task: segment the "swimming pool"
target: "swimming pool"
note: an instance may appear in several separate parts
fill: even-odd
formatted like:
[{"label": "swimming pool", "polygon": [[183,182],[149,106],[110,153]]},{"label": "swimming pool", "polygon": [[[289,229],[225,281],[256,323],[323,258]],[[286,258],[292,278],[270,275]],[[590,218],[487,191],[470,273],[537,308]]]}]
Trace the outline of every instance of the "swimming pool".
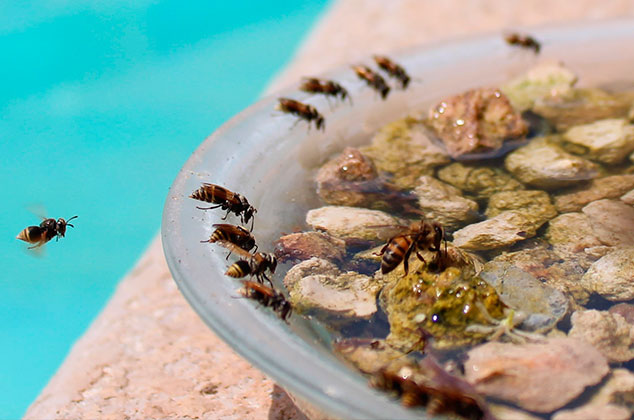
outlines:
[{"label": "swimming pool", "polygon": [[[47,2],[42,0],[0,6],[0,54],[4,55],[0,69],[0,177],[3,187],[3,210],[0,214],[1,253],[0,302],[0,418],[19,418],[59,366],[72,345],[99,312],[126,271],[130,269],[159,229],[162,207],[170,184],[189,154],[214,129],[255,100],[277,70],[281,68],[327,4],[328,0],[257,2],[187,2],[142,0],[129,4],[120,0],[106,1]],[[43,258],[35,258],[15,236],[22,228],[40,221],[28,208],[45,206],[49,218],[79,216],[60,243],[50,243]]]}]

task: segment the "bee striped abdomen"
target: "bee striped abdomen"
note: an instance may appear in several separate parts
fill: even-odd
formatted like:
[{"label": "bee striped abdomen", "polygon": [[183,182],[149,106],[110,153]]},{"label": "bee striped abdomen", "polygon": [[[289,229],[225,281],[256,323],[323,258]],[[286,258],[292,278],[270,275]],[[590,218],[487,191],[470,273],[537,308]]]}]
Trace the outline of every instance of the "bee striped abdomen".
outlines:
[{"label": "bee striped abdomen", "polygon": [[231,277],[235,278],[239,278],[244,277],[249,274],[251,271],[249,262],[245,260],[239,260],[228,268],[225,274]]},{"label": "bee striped abdomen", "polygon": [[29,226],[21,231],[16,238],[24,241],[30,243],[36,243],[46,239],[46,230],[41,228],[38,226]]},{"label": "bee striped abdomen", "polygon": [[381,262],[381,270],[383,274],[388,273],[394,269],[403,261],[404,257],[412,243],[412,239],[405,236],[398,236],[391,240]]}]

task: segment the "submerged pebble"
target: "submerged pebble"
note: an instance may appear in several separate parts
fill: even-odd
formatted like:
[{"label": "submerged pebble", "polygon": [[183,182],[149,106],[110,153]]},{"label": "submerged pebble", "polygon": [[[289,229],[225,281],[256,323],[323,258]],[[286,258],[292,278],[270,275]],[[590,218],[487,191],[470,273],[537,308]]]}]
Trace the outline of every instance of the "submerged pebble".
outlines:
[{"label": "submerged pebble", "polygon": [[604,356],[592,346],[584,341],[567,338],[552,338],[541,343],[516,344],[491,342],[476,347],[468,352],[468,358],[465,364],[465,377],[480,393],[514,403],[525,409],[541,413],[547,413],[562,407],[582,393],[586,387],[599,383],[609,370],[608,364]]},{"label": "submerged pebble", "polygon": [[581,285],[589,291],[600,295],[607,300],[616,301],[626,301],[634,299],[634,246],[616,249],[608,253],[590,266],[590,267],[580,280]]},{"label": "submerged pebble", "polygon": [[[555,195],[554,200],[557,210],[562,213],[579,211],[586,205],[594,201],[602,199],[619,198],[634,188],[634,175],[615,175],[595,179],[586,184],[585,183],[572,189],[559,194]],[[634,192],[631,197],[634,199]]]},{"label": "submerged pebble", "polygon": [[557,211],[551,202],[550,197],[545,191],[537,190],[517,190],[515,191],[505,191],[494,194],[489,199],[485,215],[489,218],[495,217],[505,211],[510,210],[516,210],[521,212],[526,216],[535,220],[536,223],[542,224],[557,216]]},{"label": "submerged pebble", "polygon": [[446,152],[429,139],[420,121],[408,117],[389,124],[382,128],[372,139],[370,145],[360,148],[361,152],[373,161],[379,172],[388,172],[393,183],[402,188],[413,188],[419,176],[433,174],[435,168],[440,165],[447,164],[450,160]]},{"label": "submerged pebble", "polygon": [[624,118],[611,118],[597,121],[587,124],[572,127],[563,134],[563,138],[567,141],[577,145],[583,146],[587,151],[585,154],[588,158],[607,164],[618,164],[624,161],[634,149],[634,125],[632,125]]},{"label": "submerged pebble", "polygon": [[546,138],[535,138],[529,144],[518,149],[508,155],[505,160],[505,168],[521,181],[540,189],[549,190],[573,185],[580,181],[589,180],[598,176],[599,172],[598,166],[590,161],[567,152],[558,145]]},{"label": "submerged pebble", "polygon": [[414,192],[418,199],[418,205],[424,218],[440,223],[448,228],[452,228],[463,225],[478,218],[478,205],[475,201],[462,197],[460,190],[433,177],[429,176],[422,176],[418,181],[417,185]]},{"label": "submerged pebble", "polygon": [[612,246],[625,246],[634,245],[634,208],[626,204],[619,200],[602,199],[591,203],[587,205],[582,209],[583,213],[587,215],[594,233],[604,244]]},{"label": "submerged pebble", "polygon": [[454,186],[477,199],[481,199],[488,198],[496,193],[506,191],[514,191],[525,188],[522,184],[501,168],[491,166],[467,165],[457,162],[439,169],[437,175],[439,179]]},{"label": "submerged pebble", "polygon": [[514,210],[505,211],[485,221],[469,225],[455,232],[454,233],[454,244],[459,247],[471,251],[488,250],[510,245],[535,235],[537,230],[545,221],[536,220],[520,211]]},{"label": "submerged pebble", "polygon": [[399,231],[398,227],[402,225],[401,221],[385,212],[362,208],[339,206],[327,206],[308,211],[306,218],[306,223],[316,230],[325,231],[334,236],[347,240],[381,240],[391,237]]},{"label": "submerged pebble", "polygon": [[605,311],[591,310],[577,311],[573,313],[571,319],[572,327],[568,335],[569,337],[583,340],[591,344],[598,350],[611,362],[624,362],[634,359],[634,325],[627,322],[623,316]]},{"label": "submerged pebble", "polygon": [[342,261],[346,253],[346,246],[345,241],[322,232],[299,232],[280,237],[275,243],[275,255],[280,262],[300,260],[306,260],[315,257],[333,261]]}]

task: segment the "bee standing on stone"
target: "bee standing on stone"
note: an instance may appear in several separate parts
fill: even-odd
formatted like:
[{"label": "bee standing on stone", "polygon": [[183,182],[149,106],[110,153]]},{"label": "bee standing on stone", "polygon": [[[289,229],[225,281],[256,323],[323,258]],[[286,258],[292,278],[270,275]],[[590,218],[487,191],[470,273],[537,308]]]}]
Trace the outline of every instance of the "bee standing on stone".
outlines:
[{"label": "bee standing on stone", "polygon": [[345,88],[338,83],[330,80],[326,80],[315,78],[304,78],[300,86],[300,90],[311,93],[320,93],[326,95],[326,97],[331,96],[335,97],[339,96],[343,102],[347,98],[352,102],[348,92]]},{"label": "bee standing on stone", "polygon": [[400,81],[402,89],[406,89],[411,79],[403,67],[396,63],[390,59],[384,56],[376,56],[376,54],[373,58],[377,65],[388,74],[393,77]]},{"label": "bee standing on stone", "polygon": [[431,264],[437,269],[441,269],[440,265],[442,254],[441,243],[444,237],[444,230],[440,224],[422,221],[418,223],[414,223],[409,227],[404,227],[406,230],[402,233],[391,237],[378,254],[382,256],[381,265],[381,270],[382,274],[386,274],[392,271],[403,261],[405,275],[408,273],[408,262],[412,252],[415,252],[419,260],[426,262],[419,251],[429,250],[435,253],[434,261]]},{"label": "bee standing on stone", "polygon": [[524,35],[517,33],[509,33],[504,36],[505,41],[510,45],[516,46],[527,49],[532,49],[535,54],[539,54],[541,48],[541,44],[534,38],[528,35]]},{"label": "bee standing on stone", "polygon": [[318,112],[316,108],[311,105],[287,98],[278,98],[279,103],[277,109],[283,112],[292,114],[307,121],[310,129],[310,124],[313,120],[317,129],[325,130],[325,121],[323,116]]},{"label": "bee standing on stone", "polygon": [[[240,195],[220,186],[208,183],[203,183],[202,187],[193,192],[190,196],[190,198],[218,205],[205,208],[196,206],[198,209],[205,210],[220,208],[228,211],[223,218],[224,221],[230,212],[240,216],[242,223],[246,224],[253,216],[257,211],[247,200],[244,196]],[[253,230],[253,221],[252,219],[251,230]]]},{"label": "bee standing on stone", "polygon": [[217,242],[242,258],[228,268],[225,275],[235,278],[241,278],[250,275],[256,278],[259,283],[263,283],[266,279],[272,286],[272,282],[266,274],[267,270],[273,274],[277,266],[277,259],[273,254],[260,252],[250,253],[230,242],[224,241]]},{"label": "bee standing on stone", "polygon": [[50,241],[55,236],[57,241],[61,237],[65,237],[66,228],[67,226],[74,227],[74,225],[69,222],[79,216],[73,216],[67,220],[60,218],[56,220],[52,218],[44,219],[39,226],[29,226],[21,231],[16,238],[35,245],[28,248],[31,249],[38,248]]},{"label": "bee standing on stone", "polygon": [[[215,229],[208,240],[201,241],[201,243],[207,242],[210,243],[214,243],[219,242],[222,246],[224,242],[232,243],[248,252],[255,247],[255,251],[258,249],[253,235],[249,231],[242,227],[229,224],[214,224]],[[231,253],[229,253],[228,258]]]},{"label": "bee standing on stone", "polygon": [[245,297],[252,299],[267,307],[271,307],[280,317],[283,321],[287,322],[287,318],[292,314],[292,307],[289,301],[287,301],[283,295],[272,288],[256,282],[243,280],[244,291],[243,293]]},{"label": "bee standing on stone", "polygon": [[364,80],[367,84],[381,94],[382,99],[386,98],[390,90],[390,88],[385,81],[383,77],[366,66],[359,65],[357,66],[352,66],[352,68],[360,79]]}]

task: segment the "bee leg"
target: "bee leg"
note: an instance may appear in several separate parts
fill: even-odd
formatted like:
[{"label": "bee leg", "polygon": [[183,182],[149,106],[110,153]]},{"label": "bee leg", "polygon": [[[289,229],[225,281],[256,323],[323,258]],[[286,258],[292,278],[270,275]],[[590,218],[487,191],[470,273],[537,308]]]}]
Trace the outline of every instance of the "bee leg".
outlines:
[{"label": "bee leg", "polygon": [[227,210],[227,212],[223,218],[222,216],[222,220],[226,220],[228,216],[231,212],[231,210]]},{"label": "bee leg", "polygon": [[226,259],[227,261],[232,252],[230,251],[228,255],[227,254]]},{"label": "bee leg", "polygon": [[254,225],[254,218],[252,218],[252,221],[250,231],[253,231]]},{"label": "bee leg", "polygon": [[373,255],[380,256],[382,256],[385,252],[389,244],[389,240],[388,243],[380,250],[378,254],[377,253],[373,253]]},{"label": "bee leg", "polygon": [[33,249],[38,248],[45,244],[47,242],[43,241],[38,242],[36,245],[29,247],[27,248],[29,249]]},{"label": "bee leg", "polygon": [[217,206],[205,207],[196,206],[197,209],[203,210],[207,210],[214,209],[222,206],[220,205]]},{"label": "bee leg", "polygon": [[417,258],[424,263],[426,263],[426,262],[423,256],[417,251],[416,254]]},{"label": "bee leg", "polygon": [[256,243],[255,246],[252,252],[254,253],[257,252],[258,248],[258,246]]}]

